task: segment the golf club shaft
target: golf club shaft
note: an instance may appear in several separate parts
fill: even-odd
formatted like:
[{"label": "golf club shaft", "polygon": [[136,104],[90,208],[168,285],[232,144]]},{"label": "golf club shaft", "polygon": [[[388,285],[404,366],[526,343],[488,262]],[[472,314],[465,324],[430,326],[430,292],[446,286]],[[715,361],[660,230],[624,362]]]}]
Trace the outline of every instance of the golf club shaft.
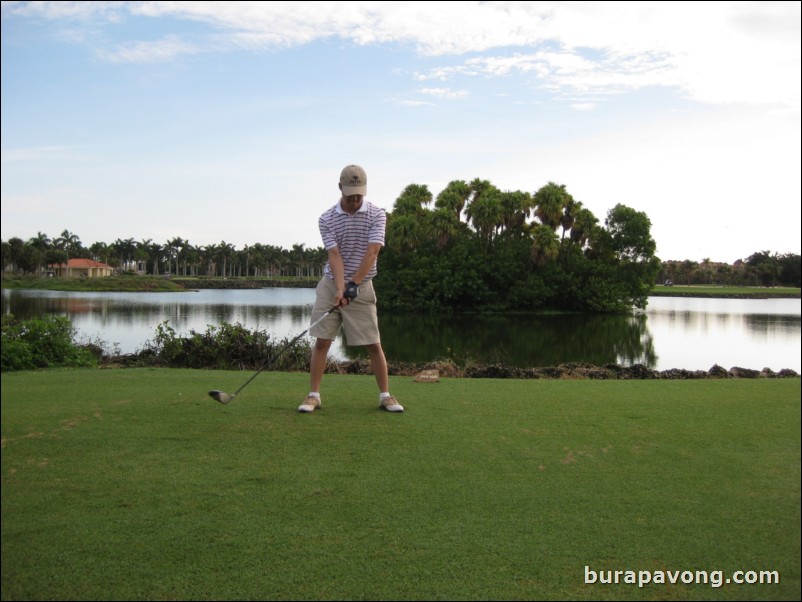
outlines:
[{"label": "golf club shaft", "polygon": [[334,306],[321,316],[306,329],[289,342],[272,357],[254,374],[232,395],[232,399],[237,395],[252,381],[263,371],[272,365],[278,357],[279,357],[288,349],[292,346],[308,332],[330,314],[334,311],[338,309],[339,306]]}]

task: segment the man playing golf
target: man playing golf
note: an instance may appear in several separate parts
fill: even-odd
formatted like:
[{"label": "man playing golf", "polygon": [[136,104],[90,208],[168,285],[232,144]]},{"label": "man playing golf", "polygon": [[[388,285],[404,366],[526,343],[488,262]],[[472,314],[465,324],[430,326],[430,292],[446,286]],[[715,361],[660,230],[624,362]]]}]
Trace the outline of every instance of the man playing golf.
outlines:
[{"label": "man playing golf", "polygon": [[[316,299],[312,314],[313,325],[308,332],[316,338],[311,357],[310,380],[310,392],[307,398],[298,408],[299,412],[310,413],[321,406],[320,387],[330,347],[342,325],[349,346],[366,346],[379,390],[379,407],[391,412],[403,412],[404,408],[389,392],[388,369],[379,334],[375,293],[371,282],[377,271],[377,257],[384,243],[386,219],[385,211],[365,200],[367,179],[364,169],[357,165],[348,165],[341,172],[339,186],[342,195],[338,203],[321,215],[318,224],[328,257],[323,276],[316,289]],[[315,322],[334,306],[340,311],[331,312],[325,319]]]}]

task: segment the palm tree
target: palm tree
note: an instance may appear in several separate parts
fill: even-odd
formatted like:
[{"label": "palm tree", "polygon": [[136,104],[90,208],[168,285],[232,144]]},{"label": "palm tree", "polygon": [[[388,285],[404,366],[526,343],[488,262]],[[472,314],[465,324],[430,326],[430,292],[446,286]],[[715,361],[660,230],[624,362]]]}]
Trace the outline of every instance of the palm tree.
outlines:
[{"label": "palm tree", "polygon": [[244,263],[245,274],[246,278],[250,276],[249,272],[251,260],[254,254],[253,247],[246,244],[243,249],[244,250],[236,252],[239,268],[238,273],[238,277],[242,277],[242,268]]},{"label": "palm tree", "polygon": [[584,207],[581,207],[575,212],[573,224],[571,228],[570,238],[572,242],[578,244],[581,248],[587,243],[591,236],[593,230],[598,224],[598,220],[590,210]]},{"label": "palm tree", "polygon": [[23,254],[25,244],[23,240],[17,237],[13,237],[8,240],[8,256],[13,272],[16,272],[18,268],[18,264]]},{"label": "palm tree", "polygon": [[227,276],[227,266],[228,260],[232,258],[235,250],[233,245],[225,242],[226,241],[222,241],[216,248],[215,257],[221,261],[221,270],[220,274],[223,278]]},{"label": "palm tree", "polygon": [[573,228],[576,218],[577,212],[581,209],[583,205],[581,201],[577,201],[569,194],[568,198],[563,207],[563,214],[560,219],[560,225],[562,228],[562,233],[561,240],[564,240],[567,232]]},{"label": "palm tree", "polygon": [[431,213],[430,220],[430,224],[437,241],[437,247],[441,250],[447,246],[449,242],[459,231],[460,224],[453,211],[446,207],[440,207]]},{"label": "palm tree", "polygon": [[393,214],[400,215],[421,215],[425,209],[425,205],[431,203],[433,197],[427,186],[418,184],[411,184],[406,187],[395,201],[393,209]]},{"label": "palm tree", "polygon": [[38,232],[36,237],[32,237],[27,243],[34,247],[38,249],[43,252],[45,252],[50,249],[53,245],[53,241],[45,234],[41,232]]},{"label": "palm tree", "polygon": [[68,252],[70,258],[75,258],[80,257],[83,253],[83,248],[79,237],[65,229],[54,243],[57,248],[65,250]]},{"label": "palm tree", "polygon": [[532,245],[531,254],[532,260],[537,266],[541,267],[558,256],[560,245],[555,230],[548,225],[538,224],[534,226],[532,233]]},{"label": "palm tree", "polygon": [[479,178],[476,178],[469,183],[470,194],[469,201],[472,202],[480,198],[485,194],[492,190],[499,190],[488,180],[483,180]]},{"label": "palm tree", "polygon": [[27,243],[23,245],[22,252],[17,261],[18,268],[24,273],[37,274],[41,273],[41,267],[44,260],[44,253],[32,245]]},{"label": "palm tree", "polygon": [[448,183],[446,187],[437,197],[435,204],[435,208],[444,208],[455,213],[457,221],[461,221],[461,214],[472,192],[471,188],[464,180],[455,180]]},{"label": "palm tree", "polygon": [[137,244],[134,254],[134,259],[136,262],[136,269],[137,273],[147,273],[147,264],[150,259],[150,246],[152,242],[152,239],[143,239],[142,242]]},{"label": "palm tree", "polygon": [[502,223],[505,230],[517,230],[522,231],[532,204],[532,196],[528,193],[519,190],[514,192],[508,191],[500,193],[500,199],[502,215]]},{"label": "palm tree", "polygon": [[90,246],[89,251],[92,257],[93,258],[98,261],[102,261],[104,263],[109,264],[109,259],[110,247],[106,243],[102,242],[95,242]]},{"label": "palm tree", "polygon": [[328,260],[328,253],[324,247],[320,246],[313,250],[313,252],[311,260],[315,269],[313,275],[321,277],[323,276],[325,266]]},{"label": "palm tree", "polygon": [[253,276],[258,277],[262,276],[263,269],[267,267],[266,247],[260,243],[255,243],[250,249],[250,263],[253,267]]},{"label": "palm tree", "polygon": [[710,257],[705,257],[702,261],[702,275],[704,278],[704,283],[709,285],[710,281]]},{"label": "palm tree", "polygon": [[[144,273],[149,273],[158,274],[158,266],[157,266],[154,252],[157,246],[160,250],[159,244],[153,242],[152,239],[143,239],[138,245],[136,254],[138,259],[144,266]],[[152,266],[152,270],[149,271],[148,266],[150,262]]]},{"label": "palm tree", "polygon": [[187,265],[192,247],[189,241],[177,238],[170,242],[176,243],[179,241],[177,248],[177,252],[175,256],[176,274],[179,272],[179,263],[182,267],[182,275],[187,276]]},{"label": "palm tree", "polygon": [[215,276],[216,267],[215,262],[218,253],[218,249],[216,245],[212,244],[199,248],[199,256],[200,264],[205,264],[205,274],[207,277],[211,277]]},{"label": "palm tree", "polygon": [[274,277],[277,275],[281,275],[281,271],[283,262],[283,256],[282,249],[274,245],[268,245],[265,249],[265,258],[268,268],[268,275]]},{"label": "palm tree", "polygon": [[172,268],[172,262],[175,261],[175,273],[178,274],[178,258],[187,242],[180,237],[175,237],[175,238],[168,240],[164,248],[167,262],[167,273],[173,273]]},{"label": "palm tree", "polygon": [[697,271],[698,267],[698,263],[694,261],[690,260],[684,260],[681,264],[681,268],[685,275],[686,283],[690,286],[692,283],[692,275]]},{"label": "palm tree", "polygon": [[181,253],[181,257],[183,266],[183,275],[187,276],[187,267],[189,264],[190,270],[190,274],[193,276],[197,276],[200,272],[199,268],[201,263],[201,248],[195,246],[186,241],[186,244]]},{"label": "palm tree", "polygon": [[43,232],[38,232],[36,237],[31,238],[26,245],[37,252],[36,254],[31,253],[27,254],[29,260],[34,261],[38,258],[39,265],[36,265],[34,271],[41,271],[41,263],[43,262],[47,263],[47,255],[51,248],[52,242]]},{"label": "palm tree", "polygon": [[120,264],[123,270],[131,270],[137,246],[135,240],[132,238],[124,240],[118,239],[112,244],[112,247],[118,255]]},{"label": "palm tree", "polygon": [[565,207],[572,199],[571,195],[566,192],[565,185],[558,185],[553,182],[549,182],[548,184],[542,187],[535,193],[533,198],[535,205],[535,214],[542,224],[547,226],[555,231],[560,224],[563,217],[563,212]]},{"label": "palm tree", "polygon": [[392,213],[388,218],[386,227],[387,233],[387,246],[396,249],[401,253],[405,253],[416,249],[421,239],[421,222],[416,216],[408,214],[398,214]]},{"label": "palm tree", "polygon": [[304,244],[294,244],[292,248],[289,252],[290,266],[294,268],[296,277],[300,277],[303,275],[305,264],[305,259]]},{"label": "palm tree", "polygon": [[503,218],[503,212],[500,198],[500,194],[495,191],[486,191],[480,196],[471,201],[466,212],[473,225],[486,245],[491,244],[495,232],[501,226]]}]

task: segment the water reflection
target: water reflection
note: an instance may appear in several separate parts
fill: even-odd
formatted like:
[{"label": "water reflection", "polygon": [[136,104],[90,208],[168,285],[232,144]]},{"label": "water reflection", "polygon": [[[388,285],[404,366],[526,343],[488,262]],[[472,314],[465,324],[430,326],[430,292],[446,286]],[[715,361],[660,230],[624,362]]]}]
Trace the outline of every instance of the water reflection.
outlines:
[{"label": "water reflection", "polygon": [[785,367],[801,372],[802,356],[800,346],[802,327],[802,302],[797,299],[705,299],[653,298],[649,300],[647,311],[649,331],[659,344],[658,365],[707,370],[715,363],[727,368],[738,366],[755,369],[770,368],[776,371]]},{"label": "water reflection", "polygon": [[83,339],[104,341],[108,346],[116,346],[121,353],[132,353],[141,349],[154,338],[158,324],[166,321],[179,334],[205,331],[209,325],[218,325],[223,322],[240,323],[251,329],[264,330],[276,337],[294,336],[308,327],[314,292],[306,289],[263,289],[246,291],[206,291],[179,293],[81,293],[73,292],[4,290],[2,311],[26,319],[47,314],[63,315],[69,317]]},{"label": "water reflection", "polygon": [[538,316],[525,315],[513,316],[423,316],[414,318],[414,327],[410,328],[410,316],[385,316],[381,320],[382,341],[389,357],[403,357],[407,361],[429,361],[436,358],[454,358],[460,361],[471,360],[524,367],[550,366],[565,362],[585,362],[599,365],[613,363],[654,365],[656,359],[652,337],[647,331],[647,316],[590,316],[580,315]]},{"label": "water reflection", "polygon": [[[390,360],[417,362],[448,358],[526,367],[548,366],[566,362],[641,364],[658,369],[682,368],[707,370],[714,364],[778,370],[787,367],[802,373],[800,345],[802,322],[800,300],[755,300],[652,298],[646,311],[630,316],[555,315],[551,316],[510,315],[474,315],[440,316],[409,314],[400,315],[379,311],[382,340]],[[278,338],[293,337],[308,327],[314,295],[313,289],[263,289],[255,290],[211,290],[175,293],[76,293],[72,292],[3,290],[2,311],[24,319],[49,314],[68,316],[84,340],[104,341],[106,346],[127,354],[139,350],[155,336],[157,325],[165,321],[180,334],[205,331],[208,326],[227,322],[265,331]],[[361,348],[349,348],[341,335],[331,349],[336,359],[349,359],[361,354]]]}]

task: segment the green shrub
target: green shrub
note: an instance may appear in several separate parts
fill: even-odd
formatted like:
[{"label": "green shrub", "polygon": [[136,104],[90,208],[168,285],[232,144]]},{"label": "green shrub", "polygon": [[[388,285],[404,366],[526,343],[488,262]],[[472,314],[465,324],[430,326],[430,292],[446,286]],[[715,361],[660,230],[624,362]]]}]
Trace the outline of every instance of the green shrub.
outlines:
[{"label": "green shrub", "polygon": [[69,319],[65,317],[52,315],[23,321],[17,320],[12,314],[2,316],[2,359],[0,363],[3,371],[25,370],[38,368],[91,366],[96,364],[96,359],[90,351],[74,342],[75,331]]},{"label": "green shrub", "polygon": [[301,340],[284,351],[279,358],[275,356],[289,343],[290,339],[274,340],[267,332],[260,330],[249,331],[242,323],[231,324],[224,322],[217,326],[209,325],[203,333],[191,329],[187,336],[179,336],[166,321],[158,325],[155,339],[149,351],[157,358],[157,364],[170,367],[216,369],[256,369],[276,358],[270,369],[281,371],[308,371],[311,346],[307,340]]}]

